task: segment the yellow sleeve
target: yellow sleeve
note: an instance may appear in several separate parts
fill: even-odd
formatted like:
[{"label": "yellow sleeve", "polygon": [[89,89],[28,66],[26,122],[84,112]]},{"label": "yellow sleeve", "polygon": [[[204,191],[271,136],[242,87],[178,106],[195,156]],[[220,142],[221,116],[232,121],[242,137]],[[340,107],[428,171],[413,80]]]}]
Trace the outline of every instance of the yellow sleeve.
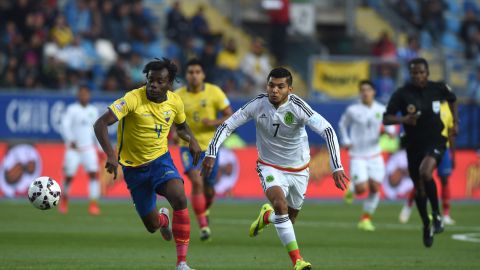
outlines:
[{"label": "yellow sleeve", "polygon": [[132,92],[128,92],[124,97],[120,98],[115,101],[108,107],[113,113],[117,119],[118,120],[120,120],[131,112],[133,112],[135,109],[138,102],[137,98]]},{"label": "yellow sleeve", "polygon": [[218,87],[216,89],[216,98],[215,107],[216,107],[218,111],[222,111],[228,107],[229,105],[230,107],[230,102],[229,100],[223,91]]},{"label": "yellow sleeve", "polygon": [[184,109],[184,105],[182,100],[179,95],[176,95],[176,102],[177,112],[175,117],[174,120],[175,123],[180,124],[186,121],[186,115]]}]

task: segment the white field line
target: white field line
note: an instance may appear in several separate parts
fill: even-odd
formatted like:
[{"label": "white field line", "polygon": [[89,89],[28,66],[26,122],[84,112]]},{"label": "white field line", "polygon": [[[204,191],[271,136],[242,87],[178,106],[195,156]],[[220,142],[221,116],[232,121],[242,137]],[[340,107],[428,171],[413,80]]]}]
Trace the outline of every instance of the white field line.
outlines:
[{"label": "white field line", "polygon": [[460,241],[472,242],[476,243],[480,243],[480,233],[466,233],[464,234],[456,234],[452,235],[452,239]]}]

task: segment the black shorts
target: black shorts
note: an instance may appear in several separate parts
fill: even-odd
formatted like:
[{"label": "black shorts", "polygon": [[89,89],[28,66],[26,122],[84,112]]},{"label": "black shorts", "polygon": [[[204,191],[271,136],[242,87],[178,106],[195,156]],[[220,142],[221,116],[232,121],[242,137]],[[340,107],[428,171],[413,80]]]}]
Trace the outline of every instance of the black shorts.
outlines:
[{"label": "black shorts", "polygon": [[419,178],[419,168],[422,161],[426,156],[430,156],[434,158],[437,162],[437,166],[439,165],[443,157],[446,150],[446,144],[434,145],[411,145],[405,150],[407,151],[408,167],[410,176],[415,183]]}]

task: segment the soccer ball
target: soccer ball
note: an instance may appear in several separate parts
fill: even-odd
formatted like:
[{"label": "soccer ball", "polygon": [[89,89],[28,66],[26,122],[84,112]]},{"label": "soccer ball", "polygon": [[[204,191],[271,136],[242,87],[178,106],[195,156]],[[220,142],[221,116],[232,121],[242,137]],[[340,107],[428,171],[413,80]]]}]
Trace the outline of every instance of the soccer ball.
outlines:
[{"label": "soccer ball", "polygon": [[60,199],[61,193],[61,189],[57,182],[51,178],[46,176],[42,176],[35,179],[30,185],[28,191],[28,197],[31,203],[37,208],[42,210],[46,210],[57,206]]}]

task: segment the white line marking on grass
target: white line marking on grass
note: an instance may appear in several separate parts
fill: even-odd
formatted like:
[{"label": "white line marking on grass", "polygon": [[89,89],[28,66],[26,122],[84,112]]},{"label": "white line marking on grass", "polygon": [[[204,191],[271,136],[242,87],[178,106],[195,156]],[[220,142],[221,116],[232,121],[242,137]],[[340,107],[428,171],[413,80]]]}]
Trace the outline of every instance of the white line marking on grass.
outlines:
[{"label": "white line marking on grass", "polygon": [[476,243],[480,243],[480,233],[466,233],[464,234],[456,234],[452,235],[452,239],[460,241],[472,242]]},{"label": "white line marking on grass", "polygon": [[[294,226],[303,227],[315,227],[332,228],[355,229],[357,228],[357,222],[342,222],[314,221],[297,221]],[[375,223],[376,229],[399,230],[421,230],[421,224],[405,224],[383,223]],[[217,218],[213,218],[211,222],[224,225],[239,225],[243,226],[252,224],[253,220],[241,219],[233,219]],[[480,226],[462,226],[454,225],[446,227],[446,231],[480,231]]]}]

